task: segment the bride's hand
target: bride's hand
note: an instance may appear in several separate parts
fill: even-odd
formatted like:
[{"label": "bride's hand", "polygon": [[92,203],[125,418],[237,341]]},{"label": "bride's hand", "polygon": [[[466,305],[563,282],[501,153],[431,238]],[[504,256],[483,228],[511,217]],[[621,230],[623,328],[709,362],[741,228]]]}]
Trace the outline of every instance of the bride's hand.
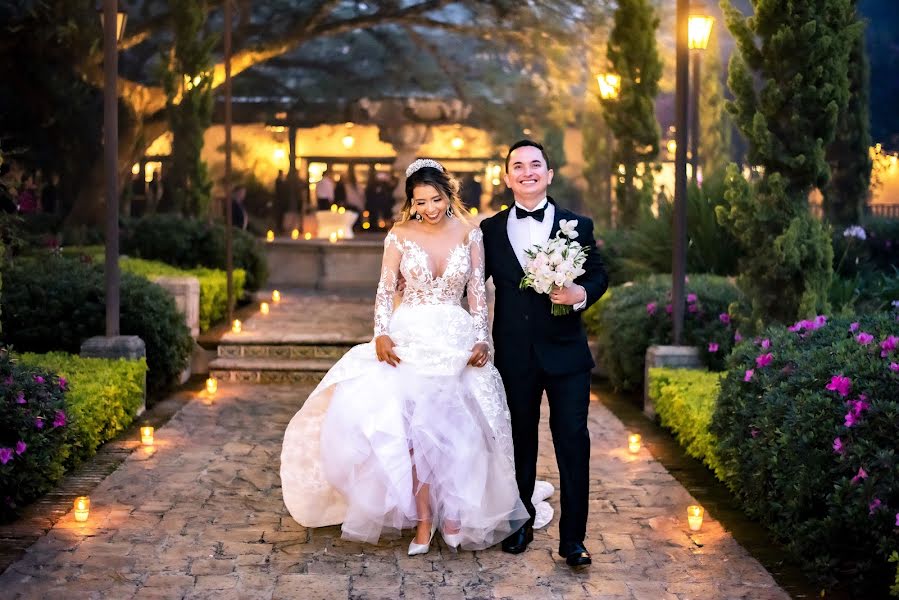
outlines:
[{"label": "bride's hand", "polygon": [[395,353],[393,349],[395,344],[387,334],[378,336],[375,340],[377,357],[379,361],[386,362],[392,366],[396,367],[401,361]]},{"label": "bride's hand", "polygon": [[471,356],[467,364],[471,366],[482,367],[486,365],[489,355],[489,347],[487,343],[483,342],[479,342],[473,347]]}]

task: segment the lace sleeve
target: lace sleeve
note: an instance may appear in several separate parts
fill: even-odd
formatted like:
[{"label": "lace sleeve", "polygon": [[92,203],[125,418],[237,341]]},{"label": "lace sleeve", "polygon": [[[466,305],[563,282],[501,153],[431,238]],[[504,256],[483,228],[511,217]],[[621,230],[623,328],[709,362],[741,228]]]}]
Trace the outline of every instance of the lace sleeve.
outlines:
[{"label": "lace sleeve", "polygon": [[374,331],[374,338],[388,333],[388,329],[394,306],[394,297],[396,290],[401,256],[400,241],[394,233],[390,231],[385,239],[381,273],[375,300]]},{"label": "lace sleeve", "polygon": [[467,284],[467,291],[470,315],[474,318],[477,342],[488,343],[488,307],[485,280],[485,256],[482,233],[479,228],[474,228],[469,235],[469,241],[471,261],[471,272]]}]

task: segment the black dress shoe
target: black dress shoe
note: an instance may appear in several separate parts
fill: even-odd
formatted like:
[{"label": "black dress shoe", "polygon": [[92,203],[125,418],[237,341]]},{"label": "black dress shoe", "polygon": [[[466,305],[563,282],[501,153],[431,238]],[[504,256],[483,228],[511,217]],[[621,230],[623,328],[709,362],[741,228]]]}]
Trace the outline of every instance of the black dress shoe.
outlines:
[{"label": "black dress shoe", "polygon": [[582,542],[577,542],[560,545],[559,554],[565,558],[568,565],[574,568],[583,567],[592,564],[591,556]]},{"label": "black dress shoe", "polygon": [[502,542],[502,550],[507,553],[516,554],[524,552],[527,548],[528,544],[533,541],[533,529],[531,525],[524,525],[513,533]]}]

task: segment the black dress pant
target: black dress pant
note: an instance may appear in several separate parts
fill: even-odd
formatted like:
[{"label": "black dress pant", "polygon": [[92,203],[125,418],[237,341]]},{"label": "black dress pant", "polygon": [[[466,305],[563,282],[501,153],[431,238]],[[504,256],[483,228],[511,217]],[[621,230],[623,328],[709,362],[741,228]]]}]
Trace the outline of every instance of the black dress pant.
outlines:
[{"label": "black dress pant", "polygon": [[545,390],[549,402],[550,414],[550,425],[560,476],[561,492],[560,545],[584,541],[588,512],[590,441],[587,423],[590,387],[590,372],[586,371],[567,375],[551,375],[540,369],[533,354],[530,361],[532,367],[525,372],[517,371],[513,374],[502,373],[511,418],[517,482],[521,498],[531,516],[531,525],[536,511],[531,500],[535,485],[538,451],[538,429],[542,396]]}]

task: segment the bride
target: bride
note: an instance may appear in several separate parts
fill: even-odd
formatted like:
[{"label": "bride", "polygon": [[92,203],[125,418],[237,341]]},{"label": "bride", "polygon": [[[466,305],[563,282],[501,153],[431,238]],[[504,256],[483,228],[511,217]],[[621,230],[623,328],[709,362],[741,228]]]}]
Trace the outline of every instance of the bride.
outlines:
[{"label": "bride", "polygon": [[[413,527],[417,530],[408,554],[426,554],[437,528],[448,546],[476,550],[496,544],[529,520],[516,485],[509,414],[501,378],[489,359],[487,299],[485,289],[481,230],[466,223],[457,184],[435,160],[417,160],[407,169],[406,198],[400,221],[385,238],[382,270],[376,298],[374,341],[352,348],[326,375],[287,427],[280,459],[284,502],[293,518],[308,528],[342,523],[342,537],[375,544],[382,535]],[[400,276],[406,281],[401,304],[394,311],[394,297]],[[461,307],[461,298],[467,290],[469,312]]]}]

